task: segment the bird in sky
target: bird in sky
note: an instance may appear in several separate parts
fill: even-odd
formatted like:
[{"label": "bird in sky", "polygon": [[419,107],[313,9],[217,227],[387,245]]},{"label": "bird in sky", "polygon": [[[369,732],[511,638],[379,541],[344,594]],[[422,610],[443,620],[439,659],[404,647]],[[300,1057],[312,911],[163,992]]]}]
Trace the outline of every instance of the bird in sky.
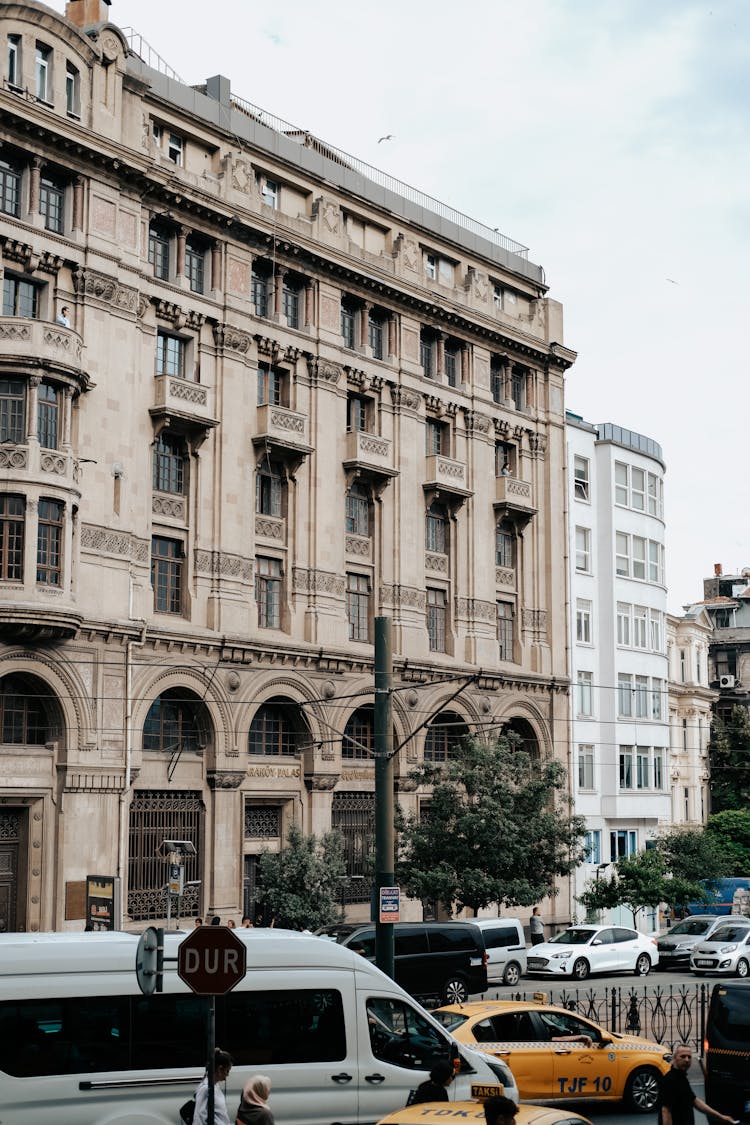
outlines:
[{"label": "bird in sky", "polygon": [[670,278],[666,278],[665,280],[670,283],[673,284],[677,285],[680,283]]},{"label": "bird in sky", "polygon": [[379,138],[377,143],[379,144],[383,142],[384,141],[388,141],[395,138],[393,134],[388,134]]}]

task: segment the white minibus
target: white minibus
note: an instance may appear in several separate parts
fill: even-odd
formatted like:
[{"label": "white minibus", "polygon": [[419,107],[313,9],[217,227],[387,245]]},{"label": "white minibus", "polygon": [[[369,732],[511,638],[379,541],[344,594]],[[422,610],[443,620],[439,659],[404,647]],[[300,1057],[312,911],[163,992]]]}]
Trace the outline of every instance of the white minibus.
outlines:
[{"label": "white minibus", "polygon": [[[0,1124],[35,1125],[54,1118],[55,1125],[176,1125],[179,1109],[201,1080],[206,1051],[208,1001],[191,993],[176,974],[177,948],[185,933],[166,934],[164,992],[146,997],[139,992],[135,969],[138,935],[97,932],[73,934],[0,934]],[[278,1121],[290,1125],[366,1125],[402,1105],[438,1059],[461,1057],[461,1069],[449,1092],[451,1099],[469,1098],[472,1083],[504,1084],[508,1096],[517,1097],[516,1085],[505,1063],[462,1045],[458,1049],[443,1028],[394,982],[357,953],[322,938],[273,929],[235,931],[247,945],[247,974],[232,992],[216,1000],[216,1045],[229,1051],[235,1062],[227,1083],[226,1098],[232,1120],[244,1082],[256,1071],[270,1076],[273,1086],[271,1105]]]}]

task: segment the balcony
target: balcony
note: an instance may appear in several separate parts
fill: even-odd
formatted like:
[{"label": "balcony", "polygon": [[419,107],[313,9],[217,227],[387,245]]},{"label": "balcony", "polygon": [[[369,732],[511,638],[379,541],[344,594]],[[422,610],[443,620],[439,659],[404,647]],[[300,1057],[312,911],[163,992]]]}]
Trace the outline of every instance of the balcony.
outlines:
[{"label": "balcony", "polygon": [[15,482],[27,484],[32,481],[49,487],[53,485],[69,488],[77,483],[78,463],[71,453],[59,450],[41,449],[37,443],[29,444],[16,444],[5,441],[0,444],[0,469],[4,474],[5,483]]},{"label": "balcony", "polygon": [[439,499],[455,507],[459,507],[473,493],[466,486],[466,468],[465,464],[442,455],[430,455],[425,458],[425,479],[423,487],[430,500]]},{"label": "balcony", "polygon": [[35,369],[42,365],[52,374],[71,376],[81,391],[87,389],[89,380],[82,367],[83,340],[75,331],[52,322],[16,317],[0,317],[0,367],[22,372],[32,364]]},{"label": "balcony", "polygon": [[314,450],[308,443],[308,419],[306,415],[281,406],[266,404],[257,408],[257,424],[258,432],[252,439],[254,446],[271,457],[283,461],[292,476],[304,459]]},{"label": "balcony", "polygon": [[497,476],[496,481],[496,497],[494,503],[495,509],[505,514],[522,526],[530,520],[537,510],[533,502],[533,495],[531,483],[512,476]]},{"label": "balcony", "polygon": [[392,467],[392,444],[390,440],[362,430],[347,432],[346,458],[342,464],[349,480],[362,479],[368,480],[377,490],[385,487],[393,477],[398,476],[398,471]]},{"label": "balcony", "polygon": [[210,429],[218,425],[218,421],[213,415],[213,389],[183,378],[171,375],[157,375],[154,380],[154,406],[149,409],[150,416],[160,423],[159,429],[167,427],[175,431],[194,436],[201,433],[204,438]]}]

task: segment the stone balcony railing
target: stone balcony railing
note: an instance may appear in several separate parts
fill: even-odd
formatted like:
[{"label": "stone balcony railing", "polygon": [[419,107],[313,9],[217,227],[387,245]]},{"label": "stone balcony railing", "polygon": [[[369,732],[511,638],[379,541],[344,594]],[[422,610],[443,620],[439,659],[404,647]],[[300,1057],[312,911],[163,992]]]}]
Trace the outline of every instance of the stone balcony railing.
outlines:
[{"label": "stone balcony railing", "polygon": [[364,431],[358,430],[347,433],[347,440],[346,455],[348,461],[354,461],[385,470],[392,469],[392,443],[389,439]]},{"label": "stone balcony railing", "polygon": [[308,420],[306,415],[281,406],[266,404],[257,408],[257,424],[258,434],[272,438],[284,444],[289,444],[306,448],[307,442]]},{"label": "stone balcony railing", "polygon": [[5,475],[6,482],[15,481],[47,480],[62,486],[71,486],[77,482],[77,462],[70,451],[43,449],[35,441],[28,444],[15,444],[7,442],[0,443],[0,469]]},{"label": "stone balcony railing", "polygon": [[497,476],[496,481],[496,492],[495,507],[507,509],[521,516],[529,518],[536,513],[537,509],[534,503],[533,491],[531,483],[512,476]]},{"label": "stone balcony railing", "polygon": [[428,455],[425,460],[425,489],[455,494],[464,498],[471,494],[467,486],[467,472],[465,463],[440,455]]},{"label": "stone balcony railing", "polygon": [[0,317],[0,360],[7,362],[15,360],[22,366],[32,360],[50,368],[81,377],[82,372],[83,339],[73,330],[53,322],[17,317]]},{"label": "stone balcony railing", "polygon": [[213,404],[213,389],[177,376],[159,375],[154,378],[154,411],[170,413],[201,423],[209,425],[214,423],[212,408]]}]

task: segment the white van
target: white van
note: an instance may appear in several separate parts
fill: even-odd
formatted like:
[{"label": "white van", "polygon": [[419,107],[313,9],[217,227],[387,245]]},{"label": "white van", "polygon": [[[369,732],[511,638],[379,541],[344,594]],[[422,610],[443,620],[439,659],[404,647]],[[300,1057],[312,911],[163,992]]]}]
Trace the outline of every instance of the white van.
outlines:
[{"label": "white van", "polygon": [[[35,1125],[53,1116],[56,1125],[175,1125],[179,1108],[200,1082],[206,1049],[207,999],[193,995],[176,975],[177,948],[185,933],[166,934],[164,992],[146,997],[139,992],[135,971],[137,935],[118,933],[0,934],[0,1119],[13,1125]],[[236,990],[216,1000],[216,1043],[231,1053],[235,1062],[225,1091],[230,1115],[235,1112],[242,1086],[253,1072],[270,1075],[273,1085],[271,1104],[278,1121],[304,1125],[360,1125],[373,1122],[402,1105],[438,1059],[461,1056],[461,1069],[448,1094],[454,1100],[469,1098],[472,1083],[502,1083],[511,1098],[519,1096],[510,1072],[502,1061],[461,1045],[457,1050],[446,1031],[403,990],[360,955],[325,939],[281,930],[236,930],[247,946],[247,974]]]},{"label": "white van", "polygon": [[503,985],[515,986],[526,972],[526,946],[523,925],[517,918],[474,918],[469,920],[481,930],[487,954],[487,967],[488,987]]}]

